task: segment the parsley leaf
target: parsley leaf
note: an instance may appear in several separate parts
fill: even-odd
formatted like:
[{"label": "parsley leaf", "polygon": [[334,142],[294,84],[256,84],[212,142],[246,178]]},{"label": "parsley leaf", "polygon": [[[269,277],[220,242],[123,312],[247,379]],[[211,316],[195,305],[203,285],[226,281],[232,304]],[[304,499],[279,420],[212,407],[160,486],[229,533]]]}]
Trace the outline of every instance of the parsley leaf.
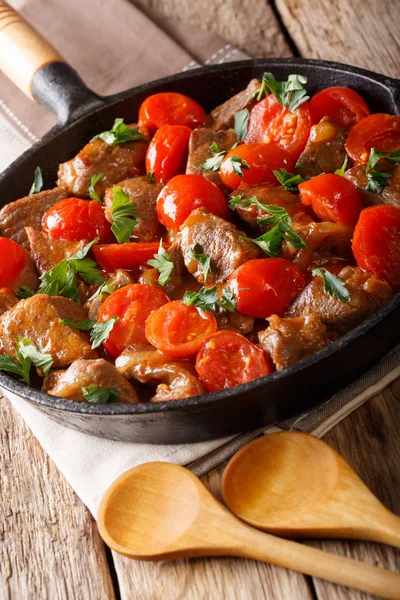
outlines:
[{"label": "parsley leaf", "polygon": [[120,187],[114,185],[113,192],[113,199],[111,211],[113,222],[111,228],[117,240],[120,244],[129,242],[134,228],[138,223],[138,216],[135,210],[133,202],[129,199],[129,195],[124,192]]},{"label": "parsley leaf", "polygon": [[298,192],[298,185],[306,181],[298,174],[294,174],[290,173],[285,169],[281,167],[281,171],[273,170],[275,176],[283,187],[287,190],[291,192]]},{"label": "parsley leaf", "polygon": [[36,346],[30,339],[19,336],[17,338],[17,344],[18,356],[30,361],[34,366],[42,371],[46,378],[48,374],[53,365],[53,357],[49,354],[41,353]]},{"label": "parsley leaf", "polygon": [[30,384],[30,371],[31,361],[23,358],[18,351],[16,352],[18,361],[7,355],[0,355],[0,370],[5,372],[17,375],[19,377],[28,385]]},{"label": "parsley leaf", "polygon": [[186,305],[190,306],[194,306],[199,308],[205,311],[212,312],[216,312],[218,304],[218,297],[217,288],[218,287],[214,286],[210,288],[201,288],[198,292],[187,290],[185,293],[181,302]]},{"label": "parsley leaf", "polygon": [[396,163],[400,163],[400,149],[390,153],[385,156],[385,160],[391,162]]},{"label": "parsley leaf", "polygon": [[346,169],[348,161],[348,155],[346,154],[344,161],[340,169],[335,170],[335,174],[339,175],[344,176]]},{"label": "parsley leaf", "polygon": [[208,255],[203,253],[203,248],[198,244],[194,244],[188,247],[188,254],[190,259],[198,261],[201,265],[203,270],[204,280],[205,284],[207,282],[207,278],[210,270],[211,270],[211,259]]},{"label": "parsley leaf", "polygon": [[117,315],[107,320],[100,322],[95,323],[93,327],[90,335],[90,339],[92,342],[92,349],[99,347],[101,343],[107,341],[108,338],[114,326],[119,319]]},{"label": "parsley leaf", "polygon": [[324,286],[324,291],[333,297],[336,297],[339,301],[344,302],[349,302],[350,298],[350,295],[342,280],[331,273],[327,269],[323,268],[317,268],[312,270],[312,275],[322,277]]},{"label": "parsley leaf", "polygon": [[231,157],[232,168],[234,173],[240,177],[243,177],[243,169],[247,170],[251,168],[250,167],[248,163],[243,159],[239,156],[235,155]]},{"label": "parsley leaf", "polygon": [[38,193],[42,190],[43,186],[43,179],[42,172],[40,167],[36,167],[35,171],[34,172],[34,180],[31,187],[28,195],[32,195]]},{"label": "parsley leaf", "polygon": [[35,295],[35,291],[30,288],[26,285],[22,284],[19,289],[15,294],[16,297],[21,300],[21,299],[25,299],[31,297]]},{"label": "parsley leaf", "polygon": [[375,170],[370,172],[366,173],[368,181],[367,187],[366,189],[373,192],[378,193],[382,192],[383,188],[389,183],[388,180],[392,177],[391,173]]},{"label": "parsley leaf", "polygon": [[103,298],[103,294],[112,294],[115,290],[115,285],[112,283],[104,282],[88,300],[88,302],[97,298],[99,296],[101,301]]},{"label": "parsley leaf", "polygon": [[91,330],[96,323],[96,321],[88,319],[82,319],[84,320],[78,322],[72,319],[69,318],[61,320],[61,323],[75,329],[86,331],[87,331]]},{"label": "parsley leaf", "polygon": [[100,404],[117,402],[119,398],[119,392],[114,386],[109,389],[100,387],[93,385],[89,385],[91,386],[81,388],[82,394],[84,398],[87,402],[94,403],[102,403]]},{"label": "parsley leaf", "polygon": [[171,261],[170,256],[166,250],[162,247],[162,241],[160,241],[159,249],[157,254],[154,254],[154,258],[147,261],[147,264],[157,269],[159,273],[158,283],[163,286],[167,284],[170,279],[174,268],[174,263]]},{"label": "parsley leaf", "polygon": [[226,310],[230,312],[235,312],[236,308],[236,302],[234,294],[227,286],[223,290],[223,294],[219,300],[219,305]]},{"label": "parsley leaf", "polygon": [[372,171],[381,158],[386,156],[390,154],[391,153],[385,152],[379,152],[374,149],[376,148],[371,148],[369,157],[366,169],[366,172]]},{"label": "parsley leaf", "polygon": [[272,73],[264,72],[262,79],[262,83],[257,98],[258,102],[265,93],[266,96],[270,92],[274,95],[279,104],[289,109],[289,111],[294,112],[299,106],[310,98],[307,94],[306,90],[303,86],[307,83],[307,78],[301,75],[295,74],[289,75],[288,80],[283,82],[276,80]]},{"label": "parsley leaf", "polygon": [[[249,238],[245,236],[240,236],[246,240],[252,242],[259,246],[269,257],[276,257],[282,248],[283,241],[285,240],[291,244],[295,248],[306,248],[307,246],[305,242],[290,226],[285,220],[281,217],[273,228],[256,239]],[[263,225],[266,221],[271,223],[271,218],[258,222]]]},{"label": "parsley leaf", "polygon": [[101,203],[101,199],[96,192],[95,189],[96,184],[100,181],[105,177],[105,173],[100,173],[93,175],[91,178],[91,182],[89,188],[89,194],[91,199],[97,201]]},{"label": "parsley leaf", "polygon": [[239,141],[243,141],[246,135],[248,127],[248,123],[250,114],[248,109],[242,109],[244,110],[237,111],[234,115],[234,130],[236,134]]},{"label": "parsley leaf", "polygon": [[225,156],[227,152],[225,151],[221,151],[217,143],[213,142],[210,146],[210,151],[212,152],[213,156],[207,159],[200,165],[203,170],[210,171],[218,171]]},{"label": "parsley leaf", "polygon": [[93,137],[91,141],[99,139],[103,140],[107,145],[114,145],[129,142],[140,140],[148,141],[148,138],[141,134],[136,128],[126,125],[123,118],[116,118],[110,131],[105,131]]},{"label": "parsley leaf", "polygon": [[154,172],[150,172],[150,171],[146,173],[147,180],[149,184],[154,184],[155,182],[155,177]]}]

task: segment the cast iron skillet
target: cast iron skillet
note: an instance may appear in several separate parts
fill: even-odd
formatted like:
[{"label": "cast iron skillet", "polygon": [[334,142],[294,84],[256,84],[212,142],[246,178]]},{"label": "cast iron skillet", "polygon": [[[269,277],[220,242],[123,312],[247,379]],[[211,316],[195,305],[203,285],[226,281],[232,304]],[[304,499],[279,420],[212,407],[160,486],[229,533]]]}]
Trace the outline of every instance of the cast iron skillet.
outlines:
[{"label": "cast iron skillet", "polygon": [[[337,341],[316,354],[282,371],[238,387],[215,393],[179,401],[159,403],[97,405],[60,399],[29,388],[4,374],[0,374],[0,385],[8,392],[26,399],[53,419],[69,427],[114,440],[154,443],[195,442],[256,428],[310,409],[328,398],[368,370],[397,343],[400,326],[400,293],[369,319]],[[65,63],[53,62],[39,69],[33,77],[31,95],[58,115],[58,125],[9,167],[0,177],[0,206],[25,195],[30,187],[34,170],[39,165],[43,169],[46,188],[55,185],[58,164],[72,157],[98,132],[109,129],[116,117],[124,117],[128,123],[135,121],[140,103],[150,94],[163,91],[178,91],[193,97],[209,110],[244,88],[251,78],[261,76],[264,71],[272,71],[277,79],[286,79],[291,72],[308,76],[308,89],[311,94],[331,85],[350,86],[361,94],[373,111],[400,114],[400,82],[371,72],[331,62],[299,59],[258,59],[196,69],[190,72],[167,77],[106,98],[100,97],[87,88],[73,69]]]}]

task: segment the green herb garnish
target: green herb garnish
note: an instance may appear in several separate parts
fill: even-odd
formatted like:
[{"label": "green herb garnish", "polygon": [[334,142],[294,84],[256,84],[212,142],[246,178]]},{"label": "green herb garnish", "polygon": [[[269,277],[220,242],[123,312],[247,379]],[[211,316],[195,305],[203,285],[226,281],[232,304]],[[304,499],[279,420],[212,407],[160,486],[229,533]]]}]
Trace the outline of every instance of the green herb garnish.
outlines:
[{"label": "green herb garnish", "polygon": [[115,291],[115,287],[114,283],[104,282],[88,300],[88,302],[100,297],[100,300],[104,299],[103,298],[103,294],[111,294]]},{"label": "green herb garnish", "polygon": [[194,260],[200,263],[203,269],[204,281],[206,283],[208,275],[211,269],[211,258],[206,254],[204,254],[203,249],[199,244],[195,244],[188,247],[188,255],[191,260]]},{"label": "green herb garnish", "polygon": [[227,286],[223,290],[223,294],[219,300],[219,305],[224,309],[230,312],[235,312],[236,310],[236,302],[234,294]]},{"label": "green herb garnish", "polygon": [[149,184],[154,184],[155,182],[155,177],[154,172],[150,172],[150,171],[146,173],[147,180]]},{"label": "green herb garnish", "polygon": [[38,193],[42,190],[43,186],[43,180],[42,171],[40,167],[36,167],[35,171],[34,172],[34,180],[30,189],[29,194],[30,195],[32,195]]},{"label": "green herb garnish", "polygon": [[250,114],[248,109],[242,109],[244,110],[237,111],[234,115],[234,129],[237,136],[238,141],[243,141],[246,135],[248,127],[248,123]]},{"label": "green herb garnish", "polygon": [[7,355],[0,355],[0,371],[4,371],[4,372],[17,375],[19,377],[28,385],[30,384],[30,374],[31,362],[29,359],[25,359],[20,353],[19,351],[15,351],[18,361]]},{"label": "green herb garnish", "polygon": [[91,331],[90,338],[92,342],[92,349],[99,347],[101,343],[107,341],[108,338],[113,328],[119,319],[117,315],[107,320],[100,322],[95,323]]},{"label": "green herb garnish", "polygon": [[380,193],[389,182],[388,181],[392,176],[391,174],[383,171],[375,170],[367,173],[366,174],[368,180],[367,189],[368,190],[376,193]]},{"label": "green herb garnish", "polygon": [[19,289],[15,294],[16,297],[21,300],[21,299],[25,299],[31,297],[35,295],[35,291],[30,288],[26,285],[22,284]]},{"label": "green herb garnish", "polygon": [[218,305],[218,295],[217,288],[218,287],[214,286],[210,288],[201,288],[198,292],[187,290],[185,293],[181,302],[186,305],[190,306],[194,306],[208,312],[216,312]]},{"label": "green herb garnish", "polygon": [[141,134],[136,128],[127,126],[124,122],[124,118],[116,118],[110,131],[105,131],[93,137],[91,141],[99,139],[103,140],[107,145],[114,145],[129,142],[135,141],[142,140],[148,141],[148,138]]},{"label": "green herb garnish", "polygon": [[117,402],[119,398],[119,392],[114,386],[109,389],[100,387],[93,385],[89,385],[91,386],[81,388],[82,394],[85,400],[90,403],[101,403],[99,404],[112,403]]},{"label": "green herb garnish", "polygon": [[331,273],[327,269],[323,268],[316,268],[312,270],[312,276],[320,276],[323,280],[324,287],[324,291],[332,297],[336,297],[339,301],[344,302],[349,302],[350,298],[350,295],[342,280]]},{"label": "green herb garnish", "polygon": [[27,361],[29,360],[34,366],[42,371],[46,378],[48,374],[53,365],[53,357],[49,354],[41,353],[36,346],[30,339],[19,336],[17,338],[17,349],[20,356]]},{"label": "green herb garnish", "polygon": [[335,170],[335,174],[342,176],[344,176],[346,169],[348,161],[348,155],[346,154],[344,161],[340,169]]},{"label": "green herb garnish", "polygon": [[207,159],[200,165],[203,170],[210,171],[218,171],[225,156],[228,151],[221,151],[217,143],[213,142],[210,146],[210,151],[212,152],[213,156]]},{"label": "green herb garnish", "polygon": [[270,92],[274,95],[279,104],[286,107],[293,113],[299,106],[310,98],[307,94],[306,90],[303,86],[307,83],[307,78],[301,75],[295,74],[290,75],[287,81],[282,82],[276,80],[272,73],[264,72],[262,79],[262,83],[257,98],[259,102],[265,93],[266,96]]},{"label": "green herb garnish", "polygon": [[243,159],[239,156],[236,155],[232,156],[230,160],[231,160],[233,172],[240,177],[243,177],[243,169],[247,170],[251,168],[250,167],[248,163]]},{"label": "green herb garnish", "polygon": [[[257,245],[270,257],[276,257],[282,248],[283,241],[285,240],[291,244],[295,248],[307,248],[305,241],[283,220],[279,220],[277,224],[272,229],[255,239],[249,238],[245,236],[240,237]],[[271,223],[270,218],[259,222],[259,224],[264,224],[266,220]]]},{"label": "green herb garnish", "polygon": [[96,184],[100,181],[105,177],[105,173],[100,173],[93,175],[91,178],[91,183],[89,187],[89,194],[91,199],[97,201],[101,203],[101,199],[96,192],[95,189]]},{"label": "green herb garnish", "polygon": [[291,192],[298,192],[298,185],[306,181],[298,174],[294,174],[290,173],[283,168],[282,167],[280,171],[272,170],[275,176],[283,187],[287,190]]},{"label": "green herb garnish", "polygon": [[87,331],[91,330],[96,323],[96,321],[88,319],[84,319],[84,320],[78,322],[73,320],[73,319],[68,318],[66,319],[61,320],[61,323],[75,329],[86,331]]},{"label": "green herb garnish", "polygon": [[157,254],[154,254],[154,258],[147,261],[147,264],[157,269],[159,273],[158,282],[160,285],[165,286],[171,278],[172,273],[174,269],[174,263],[171,261],[169,253],[164,249],[162,245],[162,241],[160,241],[159,249]]},{"label": "green herb garnish", "polygon": [[113,199],[111,211],[113,222],[111,228],[117,240],[120,244],[129,242],[134,228],[138,223],[138,216],[135,210],[133,202],[129,199],[129,195],[124,192],[119,186],[113,186]]}]

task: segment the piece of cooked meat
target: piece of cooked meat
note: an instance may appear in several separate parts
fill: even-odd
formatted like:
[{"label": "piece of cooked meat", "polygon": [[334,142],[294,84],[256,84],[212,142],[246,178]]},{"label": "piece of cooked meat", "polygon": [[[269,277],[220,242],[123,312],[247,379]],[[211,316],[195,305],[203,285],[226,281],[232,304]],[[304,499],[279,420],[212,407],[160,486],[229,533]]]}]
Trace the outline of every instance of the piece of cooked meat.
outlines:
[{"label": "piece of cooked meat", "polygon": [[237,141],[237,137],[233,129],[222,130],[216,131],[209,128],[200,128],[192,131],[189,142],[189,151],[186,174],[200,174],[220,187],[224,193],[227,191],[225,187],[222,183],[219,174],[219,170],[215,171],[211,170],[205,170],[202,165],[206,160],[214,156],[210,149],[213,142],[217,144],[220,151],[229,151]]},{"label": "piece of cooked meat", "polygon": [[371,315],[385,302],[392,296],[392,290],[389,284],[376,278],[370,273],[364,272],[360,268],[347,266],[340,271],[338,276],[344,283],[350,295],[350,302],[343,302],[325,292],[322,277],[316,277],[305,287],[289,308],[285,316],[290,317],[297,317],[308,314],[319,315],[329,331],[344,334]]},{"label": "piece of cooked meat", "polygon": [[109,390],[113,387],[119,392],[119,402],[123,403],[134,404],[138,403],[139,399],[135,390],[125,377],[122,376],[113,364],[103,359],[95,359],[91,360],[79,359],[73,362],[66,371],[56,371],[50,374],[48,382],[45,380],[43,390],[49,394],[58,397],[80,401],[85,401],[82,391],[82,387],[88,387],[92,385]]},{"label": "piece of cooked meat", "polygon": [[31,227],[27,227],[26,231],[31,249],[31,255],[36,265],[37,270],[41,274],[46,272],[63,260],[72,256],[86,245],[86,240],[76,241],[54,239],[43,232]]},{"label": "piece of cooked meat", "polygon": [[89,197],[89,188],[92,176],[102,173],[106,175],[96,186],[96,192],[102,198],[106,188],[126,179],[145,174],[145,158],[148,145],[147,141],[143,140],[113,145],[107,145],[102,139],[97,139],[88,143],[73,159],[60,164],[58,172],[58,185],[66,186],[69,191],[70,195]]},{"label": "piece of cooked meat", "polygon": [[60,187],[49,190],[46,190],[20,199],[10,203],[3,207],[0,211],[0,236],[7,237],[12,239],[24,247],[29,248],[25,227],[32,227],[40,229],[42,224],[42,219],[47,210],[59,201],[68,197],[69,195],[68,189],[64,187]]},{"label": "piece of cooked meat", "polygon": [[184,261],[188,270],[198,282],[204,283],[204,275],[202,265],[190,256],[190,246],[197,244],[201,247],[203,253],[208,255],[211,260],[211,269],[207,279],[207,283],[221,283],[227,280],[236,268],[245,262],[258,257],[260,253],[256,245],[241,238],[244,234],[231,223],[210,213],[205,209],[195,209],[180,228],[180,240]]},{"label": "piece of cooked meat", "polygon": [[[112,273],[111,273],[106,276],[106,283],[114,286],[114,291],[126,285],[129,285],[135,282],[132,276],[126,271],[122,269],[118,269]],[[101,305],[110,294],[104,292],[91,300],[89,298],[84,304],[85,311],[87,310],[89,319],[97,321]]]},{"label": "piece of cooked meat", "polygon": [[22,300],[12,308],[2,315],[0,319],[0,354],[8,354],[15,358],[15,345],[17,336],[29,338],[41,352],[50,354],[54,361],[54,368],[64,368],[68,366],[75,360],[81,358],[90,359],[97,358],[97,352],[91,348],[88,333],[65,325],[60,321],[64,319],[72,319],[78,322],[86,318],[86,313],[83,308],[68,298],[57,296],[52,297],[42,294],[37,294],[29,298]]},{"label": "piece of cooked meat", "polygon": [[0,288],[0,316],[4,314],[5,312],[9,310],[18,303],[18,298],[13,294],[6,288]]},{"label": "piece of cooked meat", "polygon": [[245,335],[249,334],[253,329],[255,321],[253,317],[248,316],[235,311],[236,312],[221,311],[223,312],[217,312],[215,316],[216,316],[218,326],[218,330],[226,330],[231,331]]},{"label": "piece of cooked meat", "polygon": [[351,181],[357,188],[363,200],[366,205],[387,204],[400,208],[400,165],[387,163],[383,164],[379,164],[373,169],[377,171],[381,170],[392,175],[387,181],[388,183],[380,193],[367,190],[369,182],[367,177],[365,164],[355,166],[345,172],[345,177]]},{"label": "piece of cooked meat", "polygon": [[295,170],[304,178],[308,178],[313,177],[322,173],[332,173],[341,168],[347,155],[344,145],[347,137],[348,131],[338,125],[325,116],[321,120],[318,124],[312,126],[307,144],[298,161],[301,165]]},{"label": "piece of cooked meat", "polygon": [[269,326],[266,330],[259,332],[259,343],[262,349],[269,354],[277,370],[281,370],[320,350],[329,343],[327,329],[319,316],[315,314],[307,314],[298,317],[290,318],[281,318],[276,315],[272,315],[268,318]]},{"label": "piece of cooked meat", "polygon": [[[129,200],[133,202],[134,208],[138,216],[138,223],[133,229],[132,235],[139,241],[147,242],[159,239],[162,236],[164,229],[157,218],[156,204],[157,198],[163,187],[162,183],[149,183],[146,177],[137,177],[118,182],[118,186],[129,196]],[[107,219],[111,224],[113,221],[111,211],[114,195],[113,186],[106,190],[104,198],[105,213]]]},{"label": "piece of cooked meat", "polygon": [[261,85],[260,81],[257,79],[252,79],[246,89],[231,97],[228,100],[211,111],[206,120],[205,126],[216,130],[232,128],[234,125],[234,114],[238,111],[245,109],[245,108],[250,109],[256,102],[255,94],[259,89]]}]

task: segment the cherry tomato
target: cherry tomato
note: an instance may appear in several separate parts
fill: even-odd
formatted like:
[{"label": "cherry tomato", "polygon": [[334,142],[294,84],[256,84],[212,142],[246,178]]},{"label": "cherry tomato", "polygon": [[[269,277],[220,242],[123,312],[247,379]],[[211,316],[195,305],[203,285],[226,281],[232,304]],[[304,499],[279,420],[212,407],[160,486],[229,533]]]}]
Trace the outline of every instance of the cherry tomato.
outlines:
[{"label": "cherry tomato", "polygon": [[348,136],[345,146],[348,153],[354,162],[359,163],[367,163],[369,158],[370,149],[374,148],[378,151],[384,151],[391,152],[400,149],[400,116],[379,113],[375,113],[358,122],[351,130]]},{"label": "cherry tomato", "polygon": [[[256,185],[271,182],[278,182],[272,170],[279,170],[283,168],[290,172],[294,167],[294,160],[287,152],[275,144],[259,143],[241,145],[229,151],[222,162],[220,169],[220,177],[223,184],[231,190],[236,190],[242,182],[252,185]],[[241,166],[243,177],[234,172],[240,167],[240,160],[249,166],[248,170]],[[235,160],[237,156],[239,160]]]},{"label": "cherry tomato", "polygon": [[272,314],[283,315],[288,305],[305,285],[305,280],[299,268],[290,261],[280,258],[267,258],[265,259],[255,259],[245,262],[234,271],[228,280],[228,286],[235,295],[237,310],[241,313],[254,317],[267,318]]},{"label": "cherry tomato", "polygon": [[188,152],[188,146],[191,130],[189,127],[181,125],[162,125],[155,134],[150,143],[147,151],[146,160],[146,171],[154,174],[155,181],[165,183],[176,175],[185,171]]},{"label": "cherry tomato", "polygon": [[315,177],[299,185],[298,187],[302,201],[306,205],[311,206],[317,217],[323,221],[329,221],[350,226],[355,226],[363,206],[361,197],[354,185],[344,177],[340,175],[330,173],[326,173]]},{"label": "cherry tomato", "polygon": [[252,343],[243,336],[235,332],[221,330],[204,341],[196,359],[196,370],[200,378],[209,392],[217,391],[237,386],[265,376],[271,373],[271,366],[262,349]]},{"label": "cherry tomato", "polygon": [[112,234],[110,225],[106,219],[102,205],[96,201],[89,201],[73,197],[61,200],[48,209],[43,218],[43,228],[45,232],[55,239],[78,240],[92,240],[98,236],[103,243],[111,238]]},{"label": "cherry tomato", "polygon": [[169,181],[160,193],[157,199],[157,214],[159,221],[169,229],[173,229],[178,230],[190,214],[197,208],[206,208],[212,213],[223,218],[227,218],[229,214],[228,204],[218,186],[199,174],[189,174],[185,175],[178,175]]},{"label": "cherry tomato", "polygon": [[139,109],[139,126],[145,126],[153,133],[162,125],[184,125],[192,128],[196,128],[203,124],[206,118],[205,112],[199,103],[187,96],[179,93],[171,92],[162,92],[150,96],[144,100]]},{"label": "cherry tomato", "polygon": [[[153,258],[158,252],[159,246],[159,242],[138,243],[134,242],[119,244],[96,245],[92,248],[95,259],[99,264],[103,270],[110,272],[119,269],[135,270],[139,266],[145,265],[148,260]],[[162,244],[165,249],[169,248],[169,244]]]},{"label": "cherry tomato", "polygon": [[352,247],[358,266],[373,273],[376,277],[386,281],[396,290],[400,290],[400,209],[390,205],[379,205],[366,208],[362,212],[355,228],[352,243]]},{"label": "cherry tomato", "polygon": [[27,263],[29,259],[29,253],[14,241],[8,238],[0,237],[0,287],[12,287],[18,278]]},{"label": "cherry tomato", "polygon": [[278,145],[290,154],[295,161],[304,149],[308,140],[311,126],[315,123],[307,101],[301,105],[293,112],[280,104],[272,94],[257,103],[251,111],[247,133],[244,140],[245,144],[254,143],[273,143]]},{"label": "cherry tomato", "polygon": [[361,96],[350,87],[329,87],[314,95],[310,102],[310,108],[315,119],[318,123],[326,115],[336,124],[344,128],[351,128],[362,119],[370,115],[370,111],[367,105]]},{"label": "cherry tomato", "polygon": [[183,305],[179,299],[164,305],[150,314],[147,320],[145,332],[149,342],[162,352],[168,356],[176,358],[187,358],[196,354],[200,348],[204,339],[217,331],[217,322],[215,317],[212,313],[204,311],[193,306]]},{"label": "cherry tomato", "polygon": [[148,344],[145,332],[145,323],[150,313],[167,303],[169,299],[161,289],[143,284],[132,284],[119,289],[108,296],[101,306],[98,319],[98,322],[102,322],[118,315],[119,319],[115,324],[108,338],[103,344],[108,353],[114,358],[118,357],[127,346],[134,344]]}]

